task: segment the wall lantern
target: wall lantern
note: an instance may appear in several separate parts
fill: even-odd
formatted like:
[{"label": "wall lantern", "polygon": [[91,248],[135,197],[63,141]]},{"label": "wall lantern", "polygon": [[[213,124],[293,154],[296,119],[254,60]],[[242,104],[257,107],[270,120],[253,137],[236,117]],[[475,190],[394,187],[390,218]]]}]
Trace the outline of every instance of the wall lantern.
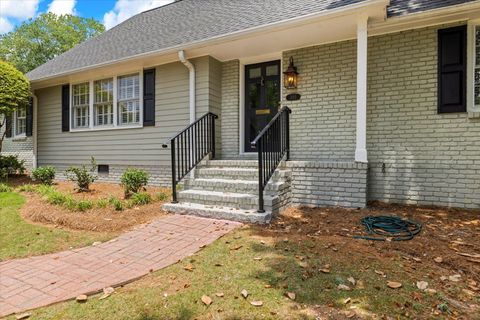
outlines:
[{"label": "wall lantern", "polygon": [[284,77],[284,87],[287,89],[296,89],[297,87],[297,82],[298,76],[297,67],[294,66],[294,62],[293,57],[290,57],[288,69],[284,72],[283,71]]}]

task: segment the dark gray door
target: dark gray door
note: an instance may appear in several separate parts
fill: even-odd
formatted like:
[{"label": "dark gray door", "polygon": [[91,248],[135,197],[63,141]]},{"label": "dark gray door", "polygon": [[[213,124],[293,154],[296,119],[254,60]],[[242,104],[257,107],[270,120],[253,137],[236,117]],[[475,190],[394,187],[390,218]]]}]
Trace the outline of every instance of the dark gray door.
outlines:
[{"label": "dark gray door", "polygon": [[245,144],[245,152],[251,152],[256,151],[251,147],[251,143],[258,134],[270,121],[278,111],[280,103],[280,60],[267,62],[245,66]]}]

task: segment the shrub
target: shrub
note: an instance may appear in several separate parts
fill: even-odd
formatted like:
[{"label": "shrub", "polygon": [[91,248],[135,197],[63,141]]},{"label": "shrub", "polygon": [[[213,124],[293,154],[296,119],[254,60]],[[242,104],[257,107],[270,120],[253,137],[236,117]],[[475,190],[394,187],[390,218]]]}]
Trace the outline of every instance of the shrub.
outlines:
[{"label": "shrub", "polygon": [[25,170],[25,161],[23,160],[19,160],[17,156],[9,155],[11,156],[0,156],[0,170],[4,171],[3,172],[4,176],[6,171],[6,175],[23,174],[24,174]]},{"label": "shrub", "polygon": [[113,206],[116,211],[120,211],[124,210],[124,207],[122,202],[118,199],[114,197],[112,197],[109,199],[109,203]]},{"label": "shrub", "polygon": [[133,194],[138,193],[141,189],[145,190],[145,186],[147,185],[149,178],[148,173],[143,170],[132,168],[128,168],[122,175],[121,179],[121,183],[124,188],[125,197],[129,197]]},{"label": "shrub", "polygon": [[18,191],[23,192],[36,192],[37,190],[37,186],[30,184],[26,184],[19,187],[18,186]]},{"label": "shrub", "polygon": [[81,167],[71,167],[66,170],[66,175],[69,180],[75,182],[77,185],[77,191],[82,192],[89,191],[89,186],[95,181],[97,177],[94,173],[96,171],[97,165],[93,156],[91,159],[91,168],[87,169],[86,165],[82,165]]},{"label": "shrub", "polygon": [[166,201],[168,199],[168,195],[167,194],[163,192],[160,192],[155,195],[155,199],[158,201]]},{"label": "shrub", "polygon": [[12,190],[12,188],[5,184],[1,184],[0,182],[0,193],[11,192]]},{"label": "shrub", "polygon": [[132,195],[130,199],[131,204],[135,206],[144,205],[148,204],[152,202],[152,197],[147,193],[136,193]]},{"label": "shrub", "polygon": [[81,201],[76,202],[75,209],[82,212],[89,210],[93,208],[93,203],[92,201],[84,200],[79,200]]},{"label": "shrub", "polygon": [[0,181],[6,181],[8,178],[8,170],[5,168],[0,168]]},{"label": "shrub", "polygon": [[107,207],[109,203],[110,202],[106,199],[99,199],[96,203],[96,207],[102,209]]},{"label": "shrub", "polygon": [[52,184],[55,177],[55,172],[56,174],[55,168],[50,166],[46,166],[48,167],[41,167],[33,170],[32,173],[32,177],[34,181],[37,181],[41,183],[41,184],[50,185]]},{"label": "shrub", "polygon": [[46,195],[47,199],[48,202],[52,204],[59,205],[63,205],[73,201],[73,199],[67,195],[64,194],[58,191],[52,191],[52,192]]}]

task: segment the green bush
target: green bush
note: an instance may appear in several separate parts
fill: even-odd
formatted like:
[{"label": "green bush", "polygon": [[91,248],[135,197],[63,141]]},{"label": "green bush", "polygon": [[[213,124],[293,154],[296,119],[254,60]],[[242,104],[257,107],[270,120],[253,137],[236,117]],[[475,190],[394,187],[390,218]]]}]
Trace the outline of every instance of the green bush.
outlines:
[{"label": "green bush", "polygon": [[152,202],[152,197],[147,193],[136,193],[131,196],[130,201],[132,205],[137,206],[144,205],[148,204]]},{"label": "green bush", "polygon": [[81,200],[76,202],[76,206],[75,207],[76,211],[78,211],[82,212],[87,211],[93,208],[93,206],[94,206],[92,201],[85,200]]},{"label": "green bush", "polygon": [[46,195],[46,197],[48,202],[55,205],[63,205],[67,203],[72,202],[73,200],[71,197],[58,191],[53,191]]},{"label": "green bush", "polygon": [[8,170],[5,168],[0,168],[0,181],[7,181],[8,179]]},{"label": "green bush", "polygon": [[33,180],[36,181],[40,182],[41,184],[50,185],[52,184],[55,177],[55,175],[56,171],[54,167],[48,166],[46,167],[40,167],[36,169],[33,170],[31,175],[32,175]]},{"label": "green bush", "polygon": [[4,171],[3,172],[4,176],[6,171],[6,175],[23,174],[24,174],[25,170],[25,161],[23,160],[19,160],[17,156],[9,155],[11,156],[0,156],[0,170]]},{"label": "green bush", "polygon": [[155,199],[158,201],[166,201],[168,199],[168,195],[167,194],[163,192],[160,192],[155,195]]},{"label": "green bush", "polygon": [[37,186],[30,184],[26,184],[19,187],[18,186],[18,191],[23,192],[36,192],[37,190]]},{"label": "green bush", "polygon": [[11,114],[16,108],[28,105],[31,94],[30,89],[30,84],[27,78],[18,70],[12,65],[6,62],[0,60],[0,114]]},{"label": "green bush", "polygon": [[12,190],[12,188],[5,184],[1,184],[0,182],[0,193],[2,193],[11,192]]},{"label": "green bush", "polygon": [[121,179],[121,183],[124,189],[125,197],[129,197],[133,194],[137,193],[141,190],[145,190],[145,186],[148,184],[149,176],[147,172],[143,170],[132,168],[128,168],[122,175]]},{"label": "green bush", "polygon": [[112,197],[109,199],[109,203],[113,206],[116,211],[120,211],[124,210],[124,206],[122,202],[118,199],[114,197]]},{"label": "green bush", "polygon": [[92,156],[91,161],[91,168],[87,169],[86,165],[82,165],[81,167],[71,167],[66,170],[66,175],[69,180],[75,182],[77,185],[77,191],[82,192],[89,191],[89,186],[95,181],[97,177],[94,173],[96,172],[97,166],[95,159]]},{"label": "green bush", "polygon": [[107,199],[101,199],[97,200],[96,204],[95,204],[97,208],[99,208],[103,209],[107,207],[108,207],[109,203],[109,200]]}]

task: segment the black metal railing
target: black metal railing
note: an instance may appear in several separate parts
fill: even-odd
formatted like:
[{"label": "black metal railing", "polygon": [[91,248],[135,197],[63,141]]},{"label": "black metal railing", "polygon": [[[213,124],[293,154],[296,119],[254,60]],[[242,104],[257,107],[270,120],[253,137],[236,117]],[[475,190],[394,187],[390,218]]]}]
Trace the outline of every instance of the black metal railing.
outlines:
[{"label": "black metal railing", "polygon": [[252,147],[256,149],[258,153],[258,156],[259,206],[258,212],[264,212],[264,201],[263,196],[264,190],[270,179],[273,175],[278,166],[283,159],[289,160],[290,156],[289,121],[289,116],[291,111],[288,107],[284,107],[278,112],[268,124],[257,136],[251,143]]},{"label": "black metal railing", "polygon": [[[177,203],[177,192],[176,194],[177,185],[204,157],[210,154],[212,160],[215,158],[215,120],[219,116],[209,112],[191,124],[179,133],[170,139],[171,155],[172,181],[172,203]],[[168,148],[168,142],[162,146]]]}]

